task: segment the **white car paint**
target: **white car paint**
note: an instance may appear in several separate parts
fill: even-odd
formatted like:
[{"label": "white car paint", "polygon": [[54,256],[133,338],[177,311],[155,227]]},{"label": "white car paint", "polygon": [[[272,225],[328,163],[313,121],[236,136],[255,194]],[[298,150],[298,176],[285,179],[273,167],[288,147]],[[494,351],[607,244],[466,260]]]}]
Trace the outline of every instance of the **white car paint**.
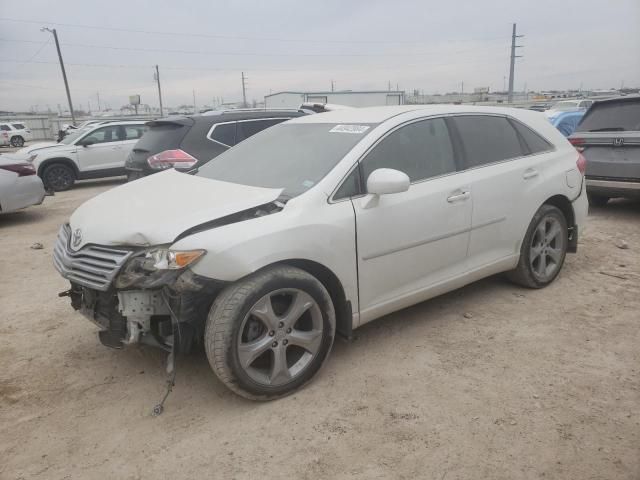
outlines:
[{"label": "white car paint", "polygon": [[20,176],[16,173],[2,168],[5,165],[14,165],[18,163],[26,163],[24,158],[11,154],[4,154],[0,156],[0,213],[6,213],[11,212],[31,206],[41,204],[45,195],[45,191],[41,179],[36,175]]},{"label": "white car paint", "polygon": [[32,162],[41,176],[43,167],[50,161],[56,159],[63,159],[71,161],[77,170],[79,178],[94,178],[113,175],[113,169],[123,169],[126,158],[138,139],[108,141],[87,146],[82,146],[78,143],[93,135],[99,135],[102,129],[117,126],[144,125],[145,121],[120,121],[91,125],[83,129],[74,130],[70,135],[77,135],[70,143],[39,142],[19,150],[18,153],[32,157]]},{"label": "white car paint", "polygon": [[[352,307],[354,328],[376,318],[459,287],[483,277],[514,268],[518,262],[521,243],[531,219],[540,206],[550,198],[559,194],[572,202],[576,223],[582,232],[587,210],[584,182],[576,167],[578,153],[541,113],[515,109],[444,105],[440,106],[407,106],[348,109],[297,118],[286,123],[325,123],[328,129],[347,124],[375,124],[326,176],[307,191],[289,200],[280,212],[193,233],[173,242],[185,229],[277,199],[279,191],[215,181],[172,172],[167,172],[116,188],[85,203],[70,219],[71,230],[81,229],[84,244],[113,245],[142,245],[162,244],[176,250],[206,249],[206,254],[190,268],[198,275],[231,283],[272,263],[293,259],[317,262],[336,274]],[[555,147],[549,152],[503,161],[415,182],[406,191],[372,198],[372,194],[336,201],[331,197],[354,166],[385,134],[408,122],[427,118],[472,114],[507,116],[531,127]]]}]

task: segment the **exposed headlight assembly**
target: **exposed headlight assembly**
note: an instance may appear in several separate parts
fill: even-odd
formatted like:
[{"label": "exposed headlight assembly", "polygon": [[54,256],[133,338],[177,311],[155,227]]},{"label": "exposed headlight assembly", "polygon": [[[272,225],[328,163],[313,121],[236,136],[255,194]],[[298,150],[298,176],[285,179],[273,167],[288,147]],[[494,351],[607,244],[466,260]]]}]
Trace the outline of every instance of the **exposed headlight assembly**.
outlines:
[{"label": "exposed headlight assembly", "polygon": [[193,250],[185,251],[162,248],[154,248],[142,252],[131,258],[125,265],[115,281],[116,288],[127,288],[131,287],[142,288],[154,288],[174,283],[177,277],[181,275],[186,267],[193,264],[205,254],[205,250]]}]

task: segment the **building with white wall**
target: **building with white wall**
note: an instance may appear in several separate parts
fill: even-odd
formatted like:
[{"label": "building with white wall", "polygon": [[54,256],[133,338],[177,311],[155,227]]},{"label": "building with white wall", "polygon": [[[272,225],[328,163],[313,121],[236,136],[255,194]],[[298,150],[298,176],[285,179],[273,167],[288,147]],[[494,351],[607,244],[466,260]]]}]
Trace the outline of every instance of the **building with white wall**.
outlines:
[{"label": "building with white wall", "polygon": [[308,92],[298,92],[288,91],[273,93],[264,97],[266,109],[275,108],[298,108],[303,102],[325,103],[349,106],[354,107],[362,107],[392,105],[401,105],[405,103],[404,91],[348,91],[330,91]]}]

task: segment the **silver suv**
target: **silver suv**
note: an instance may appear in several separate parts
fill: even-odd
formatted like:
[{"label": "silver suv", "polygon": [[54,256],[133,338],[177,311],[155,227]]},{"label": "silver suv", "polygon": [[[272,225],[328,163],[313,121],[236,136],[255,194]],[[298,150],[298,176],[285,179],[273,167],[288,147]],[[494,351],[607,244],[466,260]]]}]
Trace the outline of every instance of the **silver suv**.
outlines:
[{"label": "silver suv", "polygon": [[640,96],[619,97],[596,102],[586,113],[576,131],[568,139],[582,153],[587,162],[586,173],[587,191],[590,204],[603,205],[612,197],[633,197],[640,198]]}]

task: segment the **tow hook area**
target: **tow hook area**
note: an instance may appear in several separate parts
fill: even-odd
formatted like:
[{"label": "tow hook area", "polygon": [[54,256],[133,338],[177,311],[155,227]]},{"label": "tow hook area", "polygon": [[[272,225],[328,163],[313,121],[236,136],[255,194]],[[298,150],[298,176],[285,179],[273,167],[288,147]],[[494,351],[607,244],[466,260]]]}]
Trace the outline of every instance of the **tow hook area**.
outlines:
[{"label": "tow hook area", "polygon": [[117,293],[118,297],[118,305],[119,313],[126,318],[127,324],[126,334],[123,340],[124,344],[135,344],[141,342],[141,337],[150,332],[151,328],[151,317],[155,315],[170,315],[170,313],[160,291],[121,291]]}]

